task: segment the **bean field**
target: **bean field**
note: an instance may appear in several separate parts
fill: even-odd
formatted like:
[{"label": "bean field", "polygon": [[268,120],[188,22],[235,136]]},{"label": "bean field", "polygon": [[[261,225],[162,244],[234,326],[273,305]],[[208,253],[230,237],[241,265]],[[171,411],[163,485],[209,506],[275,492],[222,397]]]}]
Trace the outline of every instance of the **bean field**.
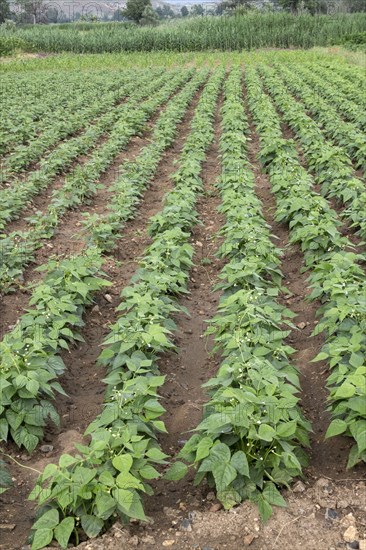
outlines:
[{"label": "bean field", "polygon": [[[1,342],[0,469],[1,549],[78,545],[84,548],[245,548],[349,548],[354,539],[362,550],[366,451],[366,293],[365,264],[366,220],[366,75],[361,67],[345,62],[282,59],[276,52],[248,64],[235,55],[235,63],[189,63],[112,68],[53,68],[47,57],[43,70],[3,71],[1,84],[0,279]],[[358,520],[350,539],[329,526],[329,511]],[[324,486],[351,483],[354,498],[340,506],[341,497]],[[325,524],[322,542],[311,540],[305,520],[311,516],[314,530]],[[311,491],[320,499],[316,508],[296,502]],[[271,524],[280,512],[283,524]]]}]

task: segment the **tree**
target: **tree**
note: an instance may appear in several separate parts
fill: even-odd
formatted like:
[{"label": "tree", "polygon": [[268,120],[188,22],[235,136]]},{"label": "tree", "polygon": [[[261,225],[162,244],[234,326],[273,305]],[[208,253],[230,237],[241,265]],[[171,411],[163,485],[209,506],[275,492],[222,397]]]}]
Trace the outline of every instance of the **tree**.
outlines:
[{"label": "tree", "polygon": [[154,26],[158,24],[158,16],[154,10],[151,5],[150,6],[146,6],[142,14],[142,16],[139,22],[142,25],[152,25]]},{"label": "tree", "polygon": [[15,4],[21,12],[20,15],[22,22],[35,24],[36,23],[47,22],[47,11],[49,7],[43,0],[16,0]]},{"label": "tree", "polygon": [[127,0],[126,7],[123,11],[123,16],[139,24],[142,18],[145,8],[150,7],[152,10],[151,0]]},{"label": "tree", "polygon": [[298,10],[301,0],[279,0],[279,5],[283,8],[287,10],[289,10],[294,13],[296,13]]},{"label": "tree", "polygon": [[216,13],[217,15],[221,15],[225,10],[235,10],[239,9],[242,11],[253,9],[252,0],[225,0],[220,4],[218,5],[216,9]]},{"label": "tree", "polygon": [[187,7],[185,6],[183,6],[180,11],[181,11],[182,18],[183,17],[187,17],[189,15],[189,11]]},{"label": "tree", "polygon": [[10,10],[9,5],[7,0],[0,0],[0,23],[3,23],[6,19],[10,18]]},{"label": "tree", "polygon": [[203,16],[204,14],[204,9],[202,5],[200,4],[197,4],[193,5],[191,10],[191,14],[195,16]]},{"label": "tree", "polygon": [[300,11],[306,11],[314,15],[316,14],[327,13],[329,10],[331,3],[329,0],[278,0],[279,5],[283,8],[292,12],[293,13],[297,13]]},{"label": "tree", "polygon": [[119,21],[123,20],[124,15],[122,10],[118,8],[113,13],[112,20],[115,21]]}]

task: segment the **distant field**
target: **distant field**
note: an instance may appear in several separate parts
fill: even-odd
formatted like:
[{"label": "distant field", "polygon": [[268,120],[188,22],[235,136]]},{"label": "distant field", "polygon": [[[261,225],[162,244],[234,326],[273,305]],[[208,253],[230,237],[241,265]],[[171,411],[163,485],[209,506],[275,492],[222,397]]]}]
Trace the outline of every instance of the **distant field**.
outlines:
[{"label": "distant field", "polygon": [[0,30],[0,53],[7,54],[17,47],[26,51],[92,53],[130,51],[177,51],[236,50],[263,48],[308,48],[316,46],[327,46],[341,43],[352,35],[358,35],[366,31],[366,13],[360,14],[325,16],[315,16],[305,15],[295,16],[285,13],[274,13],[270,14],[251,14],[232,17],[199,17],[186,20],[176,20],[162,24],[157,27],[139,27],[122,23],[106,23],[58,25],[38,25],[13,31]]}]

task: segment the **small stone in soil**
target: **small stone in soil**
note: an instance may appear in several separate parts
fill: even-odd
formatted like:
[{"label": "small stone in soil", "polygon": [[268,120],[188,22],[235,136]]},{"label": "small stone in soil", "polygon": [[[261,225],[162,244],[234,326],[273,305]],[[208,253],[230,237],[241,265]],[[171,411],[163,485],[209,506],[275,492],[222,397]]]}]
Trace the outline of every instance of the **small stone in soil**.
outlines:
[{"label": "small stone in soil", "polygon": [[252,542],[253,542],[256,537],[256,536],[252,534],[249,534],[245,536],[243,540],[245,546],[250,546]]},{"label": "small stone in soil", "polygon": [[307,326],[305,322],[301,322],[297,324],[297,327],[302,330]]},{"label": "small stone in soil", "polygon": [[182,531],[188,531],[188,532],[192,531],[192,525],[190,520],[188,519],[183,519],[180,525],[179,529]]},{"label": "small stone in soil", "polygon": [[167,539],[162,542],[162,545],[165,547],[169,547],[175,544],[175,540],[171,539]]},{"label": "small stone in soil", "polygon": [[43,453],[47,453],[52,452],[54,447],[51,445],[43,445],[40,447],[40,451]]},{"label": "small stone in soil", "polygon": [[343,535],[343,538],[346,542],[351,543],[358,539],[358,532],[355,526],[354,525],[350,525],[346,530]]},{"label": "small stone in soil", "polygon": [[297,493],[301,493],[305,491],[306,489],[306,488],[303,482],[299,481],[294,485],[293,490],[293,492]]},{"label": "small stone in soil", "polygon": [[325,518],[329,520],[333,520],[334,521],[338,519],[338,514],[335,510],[331,508],[327,508],[325,514]]},{"label": "small stone in soil", "polygon": [[212,491],[211,491],[207,494],[206,499],[206,500],[211,501],[215,499],[215,493]]},{"label": "small stone in soil", "polygon": [[352,542],[347,544],[347,548],[354,550],[359,550],[359,541],[352,541]]},{"label": "small stone in soil", "polygon": [[107,302],[112,303],[112,298],[110,294],[105,294],[104,297]]},{"label": "small stone in soil", "polygon": [[214,504],[210,507],[209,512],[217,512],[222,508],[222,504],[220,503],[216,503]]}]

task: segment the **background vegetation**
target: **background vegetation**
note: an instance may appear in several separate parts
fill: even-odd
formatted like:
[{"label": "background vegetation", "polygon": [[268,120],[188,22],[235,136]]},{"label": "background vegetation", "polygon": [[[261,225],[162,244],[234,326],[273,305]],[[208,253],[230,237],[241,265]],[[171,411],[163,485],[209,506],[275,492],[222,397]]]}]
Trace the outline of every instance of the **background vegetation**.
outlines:
[{"label": "background vegetation", "polygon": [[73,24],[57,26],[53,25],[36,25],[29,27],[2,28],[0,32],[0,51],[5,55],[14,44],[26,51],[90,53],[133,51],[193,51],[216,50],[237,50],[263,48],[310,48],[314,46],[325,46],[344,43],[353,34],[366,32],[366,13],[348,14],[338,14],[331,17],[324,15],[313,16],[308,14],[296,15],[289,13],[250,13],[224,17],[199,17],[168,21],[158,26],[142,26],[120,23],[107,23]]}]

